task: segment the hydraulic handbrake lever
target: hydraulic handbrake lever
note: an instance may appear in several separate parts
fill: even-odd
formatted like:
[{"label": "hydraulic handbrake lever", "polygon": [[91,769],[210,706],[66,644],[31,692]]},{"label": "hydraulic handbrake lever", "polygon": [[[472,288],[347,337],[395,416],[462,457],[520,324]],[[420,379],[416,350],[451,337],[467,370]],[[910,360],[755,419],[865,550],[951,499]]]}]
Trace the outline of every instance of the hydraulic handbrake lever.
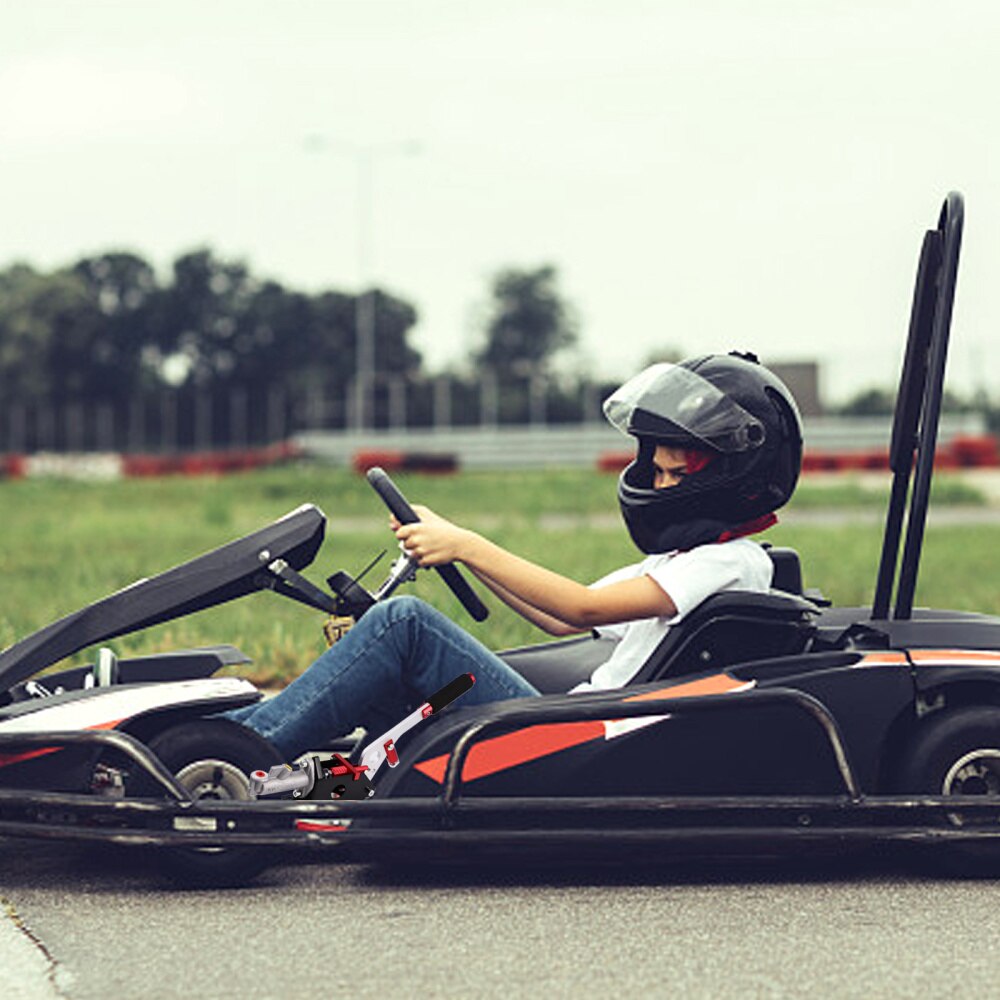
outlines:
[{"label": "hydraulic handbrake lever", "polygon": [[361,754],[359,765],[367,769],[369,775],[374,775],[384,761],[393,768],[400,762],[395,742],[406,732],[425,719],[441,710],[472,688],[475,681],[474,674],[466,673],[457,677],[434,694],[422,705],[396,725],[368,744]]},{"label": "hydraulic handbrake lever", "polygon": [[392,768],[400,762],[395,743],[401,736],[425,719],[437,713],[473,687],[475,676],[468,672],[457,677],[431,696],[420,707],[373,741],[364,749],[357,764],[353,764],[337,753],[324,761],[315,755],[306,756],[294,766],[287,764],[276,765],[267,771],[255,770],[249,776],[249,791],[252,798],[289,793],[294,799],[366,799],[375,793],[371,780],[384,761]]}]

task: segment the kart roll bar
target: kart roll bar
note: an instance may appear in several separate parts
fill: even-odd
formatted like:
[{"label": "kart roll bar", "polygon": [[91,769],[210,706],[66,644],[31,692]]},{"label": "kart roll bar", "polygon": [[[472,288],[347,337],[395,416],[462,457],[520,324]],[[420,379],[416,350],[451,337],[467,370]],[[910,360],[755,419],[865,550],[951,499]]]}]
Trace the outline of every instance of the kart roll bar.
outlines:
[{"label": "kart roll bar", "polygon": [[890,467],[893,477],[871,618],[885,620],[888,616],[902,528],[912,474],[914,483],[910,501],[902,563],[896,590],[895,620],[911,618],[931,485],[964,217],[964,202],[960,193],[950,192],[942,205],[936,229],[929,230],[924,237],[919,260],[908,335],[895,410],[890,448]]}]

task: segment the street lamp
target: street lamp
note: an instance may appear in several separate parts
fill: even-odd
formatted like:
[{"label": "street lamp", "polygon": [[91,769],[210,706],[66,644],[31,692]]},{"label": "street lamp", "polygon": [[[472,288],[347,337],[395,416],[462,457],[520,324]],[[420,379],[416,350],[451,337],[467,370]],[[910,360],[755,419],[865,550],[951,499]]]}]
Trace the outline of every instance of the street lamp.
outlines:
[{"label": "street lamp", "polygon": [[355,430],[361,431],[375,422],[371,405],[376,369],[376,301],[372,281],[374,250],[374,170],[377,159],[393,155],[414,155],[420,151],[420,144],[414,140],[364,144],[349,143],[339,140],[328,142],[324,135],[309,135],[303,142],[308,152],[330,152],[355,158],[357,172],[357,250],[359,290],[355,300],[356,367],[353,423]]}]

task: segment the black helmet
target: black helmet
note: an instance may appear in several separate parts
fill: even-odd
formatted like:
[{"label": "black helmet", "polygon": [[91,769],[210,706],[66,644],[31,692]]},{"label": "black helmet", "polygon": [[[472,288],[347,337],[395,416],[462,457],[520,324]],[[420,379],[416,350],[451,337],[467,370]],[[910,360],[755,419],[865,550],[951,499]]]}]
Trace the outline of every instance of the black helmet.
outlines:
[{"label": "black helmet", "polygon": [[[634,543],[646,554],[689,548],[708,542],[786,504],[795,487],[801,466],[802,442],[801,420],[794,400],[786,386],[751,354],[709,355],[675,364],[657,363],[630,379],[604,402],[604,414],[616,428],[639,439],[636,458],[619,477],[618,495],[622,513]],[[710,453],[713,460],[669,489],[654,490],[653,455],[658,444]]]}]

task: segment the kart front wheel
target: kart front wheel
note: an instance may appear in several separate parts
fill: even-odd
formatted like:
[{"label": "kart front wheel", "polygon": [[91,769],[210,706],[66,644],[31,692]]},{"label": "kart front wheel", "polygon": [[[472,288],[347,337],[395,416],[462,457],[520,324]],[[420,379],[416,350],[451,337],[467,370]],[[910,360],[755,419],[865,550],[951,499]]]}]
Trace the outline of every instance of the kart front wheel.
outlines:
[{"label": "kart front wheel", "polygon": [[[921,793],[953,796],[957,798],[1000,795],[1000,706],[980,705],[947,710],[931,718],[918,732],[901,765],[897,789],[904,793]],[[1000,841],[951,845],[945,853],[947,866],[955,874],[990,877],[1000,874]],[[947,822],[952,826],[968,828],[974,824],[986,830],[1000,831],[1000,821],[995,816],[974,818],[956,811],[948,814]]]},{"label": "kart front wheel", "polygon": [[[161,732],[149,741],[150,748],[195,800],[248,800],[249,796],[247,774],[260,768],[266,769],[282,761],[275,748],[252,730],[226,719],[203,719],[175,725]],[[172,880],[187,885],[207,887],[242,884],[255,876],[269,863],[266,849],[249,846],[223,848],[162,848],[160,858],[161,866]],[[163,789],[152,787],[151,779],[141,777],[134,784],[130,794],[146,796],[160,795]]]}]

